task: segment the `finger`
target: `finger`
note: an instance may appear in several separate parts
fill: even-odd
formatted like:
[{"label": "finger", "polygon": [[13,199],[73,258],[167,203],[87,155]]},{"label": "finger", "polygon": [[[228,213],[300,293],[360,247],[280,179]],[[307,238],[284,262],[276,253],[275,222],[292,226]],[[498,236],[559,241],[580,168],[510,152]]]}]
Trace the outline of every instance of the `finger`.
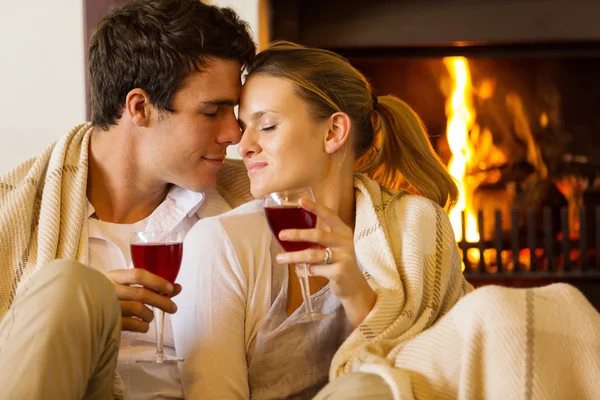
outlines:
[{"label": "finger", "polygon": [[174,283],[174,290],[172,294],[168,297],[172,298],[176,296],[181,293],[182,289],[182,287],[181,285],[176,283],[175,285]]},{"label": "finger", "polygon": [[125,331],[144,333],[148,332],[150,326],[148,322],[142,321],[131,317],[127,317],[122,319],[122,330]]},{"label": "finger", "polygon": [[332,264],[324,265],[309,265],[308,269],[310,276],[317,276],[327,278],[330,282],[335,283],[339,282],[340,272],[337,264]]},{"label": "finger", "polygon": [[307,199],[300,199],[300,206],[305,210],[313,213],[334,231],[338,230],[349,229],[349,227],[340,219],[338,215],[329,208],[321,204],[312,201]]},{"label": "finger", "polygon": [[276,258],[276,261],[281,264],[298,264],[302,263],[311,264],[322,264],[325,259],[325,251],[322,249],[309,249],[305,250],[292,252],[286,252],[278,254]]},{"label": "finger", "polygon": [[107,274],[114,282],[125,285],[137,284],[156,291],[160,293],[169,294],[173,292],[174,288],[173,284],[157,275],[153,274],[145,269],[137,268],[126,269],[111,271]]},{"label": "finger", "polygon": [[280,231],[278,236],[279,240],[293,242],[306,242],[318,244],[327,247],[336,247],[340,245],[340,235],[316,228],[311,229],[288,229]]},{"label": "finger", "polygon": [[151,290],[141,287],[136,287],[124,285],[118,285],[115,287],[119,300],[127,300],[140,302],[146,305],[158,308],[168,313],[174,313],[177,311],[177,307],[173,301],[172,301],[166,296],[161,295]]},{"label": "finger", "polygon": [[136,317],[146,322],[151,322],[154,317],[154,312],[147,307],[142,303],[135,301],[120,301],[121,308],[121,312],[123,317]]}]

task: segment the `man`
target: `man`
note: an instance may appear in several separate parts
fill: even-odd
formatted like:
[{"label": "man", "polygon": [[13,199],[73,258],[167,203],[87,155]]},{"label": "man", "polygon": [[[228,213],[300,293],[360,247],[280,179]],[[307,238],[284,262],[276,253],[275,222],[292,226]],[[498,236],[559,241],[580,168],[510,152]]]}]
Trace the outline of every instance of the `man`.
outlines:
[{"label": "man", "polygon": [[[249,198],[242,165],[224,163],[226,147],[240,141],[240,131],[234,112],[241,90],[240,73],[245,63],[255,54],[255,46],[246,26],[233,11],[206,5],[197,0],[135,0],[114,10],[97,25],[90,42],[89,67],[92,104],[92,123],[78,127],[36,159],[21,165],[0,180],[0,384],[5,398],[104,398],[112,396],[115,356],[121,328],[122,334],[117,369],[125,384],[125,398],[139,399],[183,397],[177,364],[138,364],[134,360],[154,353],[155,338],[150,326],[154,315],[149,307],[157,307],[171,314],[177,310],[172,300],[155,292],[177,295],[182,288],[144,270],[132,269],[128,237],[137,230],[187,231],[200,218],[225,211]],[[165,353],[174,354],[170,319],[165,319]]]}]

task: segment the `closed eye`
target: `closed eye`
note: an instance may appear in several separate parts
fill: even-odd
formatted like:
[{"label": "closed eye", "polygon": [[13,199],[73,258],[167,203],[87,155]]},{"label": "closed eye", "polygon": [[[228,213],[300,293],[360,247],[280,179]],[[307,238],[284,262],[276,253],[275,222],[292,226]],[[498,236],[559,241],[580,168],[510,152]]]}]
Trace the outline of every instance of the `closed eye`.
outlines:
[{"label": "closed eye", "polygon": [[216,117],[218,115],[222,108],[220,105],[212,105],[209,107],[205,107],[201,114],[205,115],[207,117],[212,118]]},{"label": "closed eye", "polygon": [[271,131],[275,129],[277,127],[274,125],[271,126],[263,127],[259,130],[264,131]]}]

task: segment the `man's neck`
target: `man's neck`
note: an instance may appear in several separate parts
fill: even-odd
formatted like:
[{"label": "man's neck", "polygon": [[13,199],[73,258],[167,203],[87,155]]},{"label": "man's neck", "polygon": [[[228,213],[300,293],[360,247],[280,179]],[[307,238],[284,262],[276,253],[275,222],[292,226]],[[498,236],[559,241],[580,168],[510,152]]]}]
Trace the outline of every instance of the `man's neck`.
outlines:
[{"label": "man's neck", "polygon": [[138,164],[139,160],[135,155],[135,145],[132,134],[117,126],[107,131],[96,130],[92,133],[89,152],[89,165],[87,191],[87,198],[94,208],[98,217],[101,221],[123,224],[129,224],[137,222],[149,216],[164,200],[171,185],[151,179],[143,172]]}]

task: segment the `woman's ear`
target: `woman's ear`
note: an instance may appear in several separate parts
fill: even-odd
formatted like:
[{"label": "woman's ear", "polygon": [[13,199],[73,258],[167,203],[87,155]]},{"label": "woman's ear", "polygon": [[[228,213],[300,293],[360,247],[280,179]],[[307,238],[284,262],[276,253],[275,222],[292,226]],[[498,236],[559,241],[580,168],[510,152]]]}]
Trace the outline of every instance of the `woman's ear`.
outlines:
[{"label": "woman's ear", "polygon": [[124,112],[135,125],[139,127],[143,127],[149,125],[151,114],[153,108],[150,102],[149,94],[145,91],[136,87],[127,94]]},{"label": "woman's ear", "polygon": [[334,153],[342,147],[349,139],[352,126],[352,122],[350,118],[346,113],[340,112],[336,112],[328,119],[328,132],[325,141],[325,151],[330,154]]}]

